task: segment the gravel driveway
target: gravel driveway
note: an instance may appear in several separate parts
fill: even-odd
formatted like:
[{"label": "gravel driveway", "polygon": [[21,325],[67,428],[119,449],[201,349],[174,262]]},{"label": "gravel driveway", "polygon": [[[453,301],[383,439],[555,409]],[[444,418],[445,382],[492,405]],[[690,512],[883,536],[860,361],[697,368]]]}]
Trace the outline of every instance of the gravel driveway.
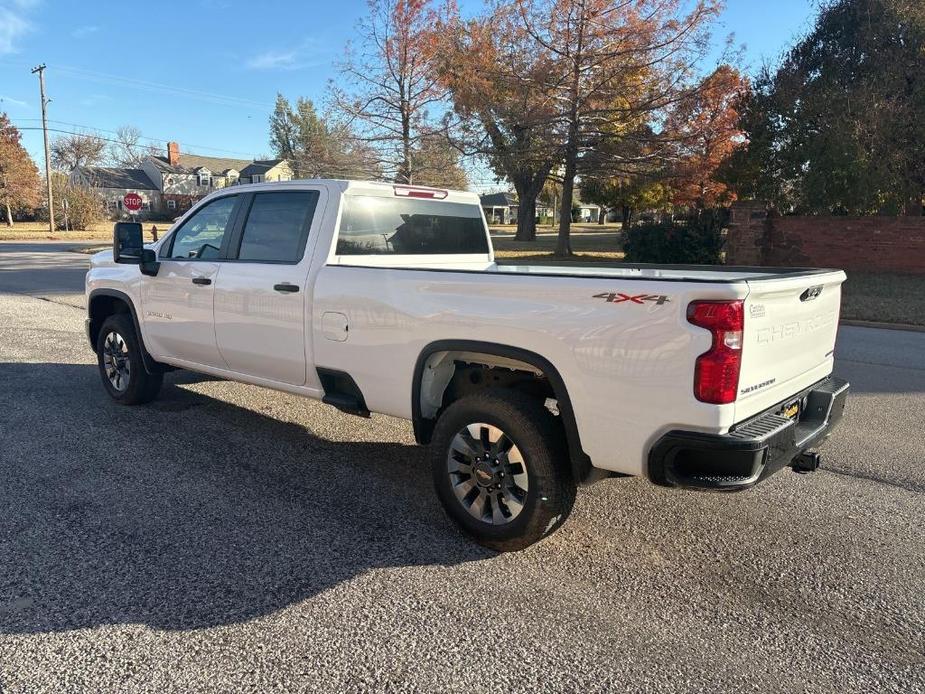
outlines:
[{"label": "gravel driveway", "polygon": [[[84,338],[80,296],[62,291],[46,298],[0,293],[0,691],[358,691],[909,692],[925,690],[925,496],[925,334],[843,327],[837,372],[855,385],[844,421],[824,450],[826,469],[805,477],[785,470],[750,492],[726,495],[664,490],[637,479],[614,479],[581,491],[569,522],[551,538],[519,554],[495,555],[464,539],[444,517],[431,491],[423,450],[414,445],[409,423],[385,417],[357,419],[318,403],[253,387],[177,373],[169,374],[160,399],[147,407],[119,408],[105,396]],[[0,291],[13,282],[0,263]]]}]

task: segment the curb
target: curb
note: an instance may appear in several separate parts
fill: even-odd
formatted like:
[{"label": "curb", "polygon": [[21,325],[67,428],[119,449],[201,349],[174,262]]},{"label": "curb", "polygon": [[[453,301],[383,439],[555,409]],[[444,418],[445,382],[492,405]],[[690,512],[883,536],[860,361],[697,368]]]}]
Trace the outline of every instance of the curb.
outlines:
[{"label": "curb", "polygon": [[73,246],[63,250],[63,252],[75,253],[85,255],[92,255],[103,250],[107,250],[111,248],[111,244],[106,245],[99,245]]},{"label": "curb", "polygon": [[893,323],[852,319],[841,319],[839,324],[847,326],[895,330],[911,332],[925,332],[925,326],[903,323]]}]

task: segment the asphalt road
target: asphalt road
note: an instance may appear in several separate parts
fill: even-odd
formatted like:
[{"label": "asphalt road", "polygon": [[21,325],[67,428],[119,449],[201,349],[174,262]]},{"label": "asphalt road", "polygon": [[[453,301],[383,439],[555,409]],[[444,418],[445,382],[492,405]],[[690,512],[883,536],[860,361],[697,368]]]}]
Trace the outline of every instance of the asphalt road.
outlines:
[{"label": "asphalt road", "polygon": [[84,247],[97,247],[105,244],[100,242],[88,243],[71,243],[43,241],[13,242],[0,241],[0,292],[12,292],[49,298],[75,306],[84,307],[84,280],[90,256],[72,251]]},{"label": "asphalt road", "polygon": [[355,419],[318,403],[253,387],[171,373],[158,401],[139,408],[118,407],[105,395],[83,337],[79,290],[72,283],[86,256],[0,245],[0,691],[356,691],[925,692],[925,496],[925,334],[843,327],[836,370],[855,385],[844,422],[823,449],[826,469],[808,476],[784,471],[747,493],[719,495],[659,489],[639,479],[610,480],[580,491],[572,517],[554,536],[520,554],[495,555],[462,538],[444,517],[430,489],[423,450],[414,446],[409,424],[386,417]]}]

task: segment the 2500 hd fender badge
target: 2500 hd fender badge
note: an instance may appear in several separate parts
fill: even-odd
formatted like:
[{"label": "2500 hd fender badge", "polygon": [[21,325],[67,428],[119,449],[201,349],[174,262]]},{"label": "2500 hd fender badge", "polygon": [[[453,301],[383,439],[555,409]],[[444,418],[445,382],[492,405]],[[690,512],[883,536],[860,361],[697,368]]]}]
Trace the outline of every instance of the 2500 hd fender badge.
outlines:
[{"label": "2500 hd fender badge", "polygon": [[593,296],[592,298],[604,299],[609,303],[623,303],[627,302],[641,305],[650,302],[660,305],[670,302],[669,296],[663,295],[655,295],[643,294],[633,295],[617,292],[604,292]]}]

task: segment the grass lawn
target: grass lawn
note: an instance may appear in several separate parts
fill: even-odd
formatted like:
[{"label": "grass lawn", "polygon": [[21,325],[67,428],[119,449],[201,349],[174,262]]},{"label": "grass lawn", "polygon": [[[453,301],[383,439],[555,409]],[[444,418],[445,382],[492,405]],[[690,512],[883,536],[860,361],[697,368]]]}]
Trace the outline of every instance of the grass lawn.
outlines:
[{"label": "grass lawn", "polygon": [[[63,231],[49,232],[47,222],[16,222],[12,228],[0,224],[0,241],[54,240],[59,241],[111,240],[113,232],[113,222],[109,220],[95,223],[87,230]],[[153,240],[151,236],[151,227],[156,225],[161,235],[170,227],[171,222],[143,222],[144,235],[146,240]]]},{"label": "grass lawn", "polygon": [[566,259],[558,258],[552,253],[537,253],[530,251],[496,251],[495,256],[498,264],[547,264],[551,265],[568,264],[594,264],[599,266],[608,264],[618,266],[622,263],[625,254],[621,251],[589,253],[576,253],[572,258]]},{"label": "grass lawn", "polygon": [[[622,222],[609,222],[602,225],[596,223],[574,222],[571,225],[571,233],[612,233],[621,231],[622,227]],[[516,225],[511,225],[489,224],[490,231],[494,234],[507,234],[514,235],[516,232]],[[537,234],[554,234],[558,232],[558,225],[537,224]]]},{"label": "grass lawn", "polygon": [[[609,254],[618,253],[622,259],[622,234],[614,230],[603,233],[596,233],[592,235],[578,233],[571,236],[571,243],[573,252],[578,253]],[[533,255],[550,254],[554,252],[556,245],[556,236],[538,236],[533,242],[524,242],[516,241],[513,236],[509,237],[493,233],[492,240],[493,247],[498,255],[511,254],[529,254]]]},{"label": "grass lawn", "polygon": [[[847,273],[848,281],[843,285],[842,318],[857,320],[925,326],[925,275],[890,273],[869,273],[852,271]],[[571,240],[576,255],[571,259],[554,258],[555,237],[539,237],[533,242],[517,242],[512,239],[493,237],[498,262],[505,264],[572,264],[619,265],[624,256],[619,233],[589,236],[575,235]]]},{"label": "grass lawn", "polygon": [[875,321],[890,323],[904,323],[921,326],[925,326],[925,275],[918,275],[880,272],[874,273],[847,271],[848,280],[842,287],[842,317],[848,319]]}]

